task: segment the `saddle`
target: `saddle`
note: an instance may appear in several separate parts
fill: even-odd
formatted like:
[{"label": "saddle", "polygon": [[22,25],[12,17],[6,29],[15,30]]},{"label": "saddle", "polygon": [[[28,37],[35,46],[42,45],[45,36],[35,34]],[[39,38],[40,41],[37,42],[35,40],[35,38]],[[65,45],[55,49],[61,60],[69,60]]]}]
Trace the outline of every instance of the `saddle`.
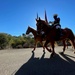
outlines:
[{"label": "saddle", "polygon": [[56,29],[56,33],[55,40],[58,41],[59,40],[64,36],[63,29],[62,30],[60,25],[56,25],[55,27]]}]

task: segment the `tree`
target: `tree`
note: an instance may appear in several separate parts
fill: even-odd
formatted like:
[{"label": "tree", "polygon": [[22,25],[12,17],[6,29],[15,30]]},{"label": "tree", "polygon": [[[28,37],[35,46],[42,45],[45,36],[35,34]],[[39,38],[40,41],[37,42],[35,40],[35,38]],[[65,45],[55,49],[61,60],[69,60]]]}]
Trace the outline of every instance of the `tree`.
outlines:
[{"label": "tree", "polygon": [[8,41],[7,34],[3,33],[0,33],[0,49],[3,49],[7,47],[8,43]]}]

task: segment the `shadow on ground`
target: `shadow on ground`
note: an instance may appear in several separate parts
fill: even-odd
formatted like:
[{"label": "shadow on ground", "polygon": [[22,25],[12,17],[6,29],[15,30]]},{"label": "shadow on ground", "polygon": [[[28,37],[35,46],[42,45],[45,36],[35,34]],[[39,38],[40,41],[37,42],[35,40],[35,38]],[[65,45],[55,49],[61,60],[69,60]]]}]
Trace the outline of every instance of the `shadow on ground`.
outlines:
[{"label": "shadow on ground", "polygon": [[64,54],[60,53],[61,56],[67,60],[62,59],[59,55],[56,54],[55,57],[51,58],[44,58],[45,54],[44,52],[42,56],[40,59],[33,56],[35,56],[35,53],[32,53],[32,55],[30,59],[29,59],[27,63],[23,64],[15,74],[16,75],[75,75],[75,62],[68,57],[66,56],[68,55],[62,55]]}]

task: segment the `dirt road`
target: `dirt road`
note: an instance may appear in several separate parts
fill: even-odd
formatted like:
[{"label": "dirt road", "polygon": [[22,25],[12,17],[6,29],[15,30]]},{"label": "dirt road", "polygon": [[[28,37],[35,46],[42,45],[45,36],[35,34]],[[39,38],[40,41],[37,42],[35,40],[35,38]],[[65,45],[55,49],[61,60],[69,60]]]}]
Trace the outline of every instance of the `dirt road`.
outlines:
[{"label": "dirt road", "polygon": [[11,49],[7,50],[1,50],[0,53],[0,75],[75,75],[75,54],[73,52],[72,47],[68,47],[70,48],[68,50],[67,48],[64,55],[60,53],[63,51],[62,48],[63,47],[56,47],[55,50],[56,53],[54,57],[52,58],[50,57],[51,53],[50,54],[47,50],[46,53],[43,53],[43,52],[42,48],[37,48],[35,52],[34,53],[30,52],[32,51],[32,48],[25,49],[21,49],[9,50]]}]

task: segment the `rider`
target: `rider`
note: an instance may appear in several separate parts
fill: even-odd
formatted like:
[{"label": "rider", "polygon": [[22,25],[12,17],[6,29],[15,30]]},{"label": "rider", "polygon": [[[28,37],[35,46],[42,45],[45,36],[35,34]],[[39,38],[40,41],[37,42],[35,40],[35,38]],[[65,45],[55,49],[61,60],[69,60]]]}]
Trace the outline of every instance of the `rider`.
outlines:
[{"label": "rider", "polygon": [[49,21],[51,22],[48,22],[52,24],[52,26],[56,26],[57,32],[57,36],[61,37],[59,36],[61,36],[61,30],[60,19],[57,14],[55,14],[53,15],[54,21],[53,22]]},{"label": "rider", "polygon": [[[50,22],[53,26],[57,25],[61,25],[60,24],[60,19],[57,14],[55,14],[53,15],[54,21],[52,23],[50,20],[49,24]],[[60,26],[60,27],[61,27],[62,26]]]}]

